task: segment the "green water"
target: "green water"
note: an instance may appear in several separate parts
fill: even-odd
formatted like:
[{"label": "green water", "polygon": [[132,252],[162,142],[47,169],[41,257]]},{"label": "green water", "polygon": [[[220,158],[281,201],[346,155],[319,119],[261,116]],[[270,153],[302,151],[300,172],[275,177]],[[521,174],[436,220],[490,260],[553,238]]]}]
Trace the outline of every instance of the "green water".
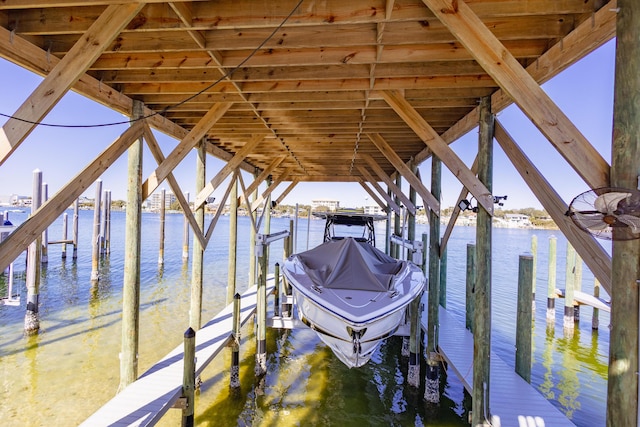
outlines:
[{"label": "green water", "polygon": [[[234,394],[229,391],[230,354],[225,350],[202,374],[202,385],[196,399],[196,425],[213,426],[465,426],[471,401],[452,370],[442,377],[440,406],[424,403],[424,382],[418,390],[406,385],[407,360],[400,356],[401,338],[388,339],[366,367],[348,370],[309,328],[286,331],[268,331],[268,373],[258,381],[253,374],[255,341],[252,324],[242,330],[241,363],[241,393]],[[43,272],[40,301],[41,331],[37,336],[26,336],[22,333],[26,295],[23,279],[15,284],[23,290],[21,307],[0,306],[0,423],[4,426],[76,426],[117,393],[119,381],[120,323],[122,276],[123,221],[115,214],[111,258],[102,262],[100,284],[90,286],[90,250],[88,241],[92,212],[81,212],[81,243],[78,261],[60,262],[60,247],[50,247],[50,263]],[[601,317],[601,330],[593,334],[590,329],[590,309],[584,309],[581,324],[571,336],[563,334],[561,316],[551,328],[546,327],[544,284],[539,282],[533,356],[532,384],[579,426],[604,425],[608,342],[608,316]],[[165,268],[157,267],[157,217],[146,213],[143,227],[139,367],[139,375],[180,343],[188,324],[190,264],[182,261],[182,219],[177,215],[168,215]],[[514,265],[494,258],[493,348],[497,354],[513,367],[515,290],[517,279],[517,253],[527,251],[531,231],[494,231],[494,248],[501,247],[504,254],[515,256]],[[228,228],[223,217],[205,257],[203,324],[223,308],[226,291]],[[462,321],[464,314],[464,253],[473,229],[455,229],[448,251],[448,308]],[[241,237],[238,250],[238,290],[247,288],[248,239]],[[180,423],[180,410],[170,410],[159,425],[174,426]],[[311,221],[311,247],[318,243],[322,235],[322,224]],[[306,219],[300,222],[299,250],[305,250]],[[282,245],[272,247],[270,266],[281,259]],[[274,220],[272,231],[288,228],[288,220]],[[241,217],[240,237],[249,227]],[[540,282],[547,264],[537,269]],[[0,294],[5,292],[4,278],[0,277]],[[18,260],[16,270],[24,269]]]}]

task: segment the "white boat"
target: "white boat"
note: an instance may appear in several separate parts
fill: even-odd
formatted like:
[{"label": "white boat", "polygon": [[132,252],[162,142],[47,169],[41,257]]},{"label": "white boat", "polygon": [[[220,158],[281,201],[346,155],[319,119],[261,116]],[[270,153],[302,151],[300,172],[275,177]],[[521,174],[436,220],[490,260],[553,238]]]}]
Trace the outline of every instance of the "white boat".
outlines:
[{"label": "white boat", "polygon": [[[327,215],[327,224],[325,230],[325,242],[311,250],[293,255],[285,261],[283,272],[292,289],[299,318],[307,325],[316,331],[319,336],[333,351],[339,359],[349,367],[359,367],[367,363],[382,341],[393,334],[404,321],[406,309],[410,302],[422,294],[425,284],[425,278],[421,269],[412,263],[392,258],[374,247],[373,215]],[[335,236],[332,231],[335,225],[346,224],[351,226],[358,225],[363,226],[365,235],[358,237]]]}]

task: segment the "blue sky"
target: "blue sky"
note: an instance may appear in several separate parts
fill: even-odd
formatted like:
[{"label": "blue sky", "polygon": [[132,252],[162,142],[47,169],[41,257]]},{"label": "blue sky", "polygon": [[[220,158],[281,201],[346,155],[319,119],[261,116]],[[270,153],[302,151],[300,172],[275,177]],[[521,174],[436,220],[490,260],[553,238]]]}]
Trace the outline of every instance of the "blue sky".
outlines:
[{"label": "blue sky", "polygon": [[[126,125],[108,127],[79,129],[38,127],[31,134],[0,168],[0,196],[14,194],[27,195],[31,193],[33,169],[41,169],[51,196],[91,161],[126,129]],[[611,147],[615,50],[615,41],[611,41],[545,84],[543,88],[608,162],[611,157]],[[568,204],[575,195],[589,189],[545,138],[522,113],[517,106],[513,105],[497,114],[500,121]],[[94,124],[122,121],[125,117],[70,91],[42,121],[57,124]],[[356,207],[373,203],[360,185],[352,183],[301,183],[283,200],[285,204],[309,204],[313,198],[339,199],[341,206]],[[508,195],[504,209],[541,206],[496,143],[494,151],[494,195]],[[41,81],[40,77],[0,58],[0,76],[3,82],[3,95],[0,99],[0,112],[11,116]],[[126,199],[126,154],[102,175],[103,189],[112,191],[112,199]],[[173,173],[184,191],[190,191],[194,199],[195,153],[191,152]],[[477,127],[450,146],[467,165],[471,164],[477,152]],[[455,177],[443,166],[442,207],[453,206],[462,187]],[[162,134],[155,132],[166,157],[178,142]],[[157,165],[145,146],[143,173],[145,179],[151,174]],[[209,156],[207,162],[207,180],[211,179],[223,165],[221,161]],[[427,160],[420,166],[423,183],[429,187],[431,161]],[[283,182],[274,192],[274,197],[278,197],[288,184]],[[224,183],[213,195],[219,198],[227,187]],[[85,194],[92,198],[95,192],[93,186]],[[245,185],[251,181],[245,174]],[[169,189],[166,183],[160,187]]]}]

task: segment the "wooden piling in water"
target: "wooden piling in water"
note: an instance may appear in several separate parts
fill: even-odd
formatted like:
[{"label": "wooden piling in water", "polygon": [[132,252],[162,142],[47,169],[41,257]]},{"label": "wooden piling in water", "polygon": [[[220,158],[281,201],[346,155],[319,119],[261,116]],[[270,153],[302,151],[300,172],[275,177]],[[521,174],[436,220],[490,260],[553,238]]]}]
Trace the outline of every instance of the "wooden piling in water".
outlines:
[{"label": "wooden piling in water", "polygon": [[[193,244],[192,271],[190,301],[190,310],[189,314],[190,322],[190,326],[196,331],[200,329],[201,325],[202,300],[203,284],[203,267],[204,249],[199,240],[194,238]],[[196,191],[198,194],[205,188],[206,182],[206,142],[204,139],[199,142],[197,151],[196,162]],[[200,231],[204,232],[205,204],[203,204],[195,209],[195,216],[196,222]]]},{"label": "wooden piling in water", "polygon": [[[409,361],[407,377],[407,381],[410,386],[418,387],[420,383],[420,367],[421,341],[420,336],[421,332],[420,319],[420,298],[417,298],[409,304],[408,314],[409,328],[410,330],[409,337],[403,337],[403,347],[402,345],[403,356],[409,356]],[[415,215],[408,215],[407,236],[408,240],[413,241],[416,239],[416,222]],[[417,197],[416,189],[411,185],[409,197],[411,202],[415,205]],[[414,174],[418,174],[418,168],[413,161],[410,168]],[[412,256],[411,249],[407,249],[407,259],[411,259]]]},{"label": "wooden piling in water", "polygon": [[[231,187],[229,198],[229,233],[227,286],[226,303],[230,304],[232,299],[235,298],[236,292],[237,238],[237,223],[238,217],[237,213],[238,205],[238,185],[237,177],[233,175],[234,182]],[[221,205],[219,209],[223,208]]]},{"label": "wooden piling in water", "polygon": [[[582,259],[576,251],[575,257],[574,280],[574,294],[576,291],[581,292],[582,290],[582,279],[583,263]],[[575,323],[578,323],[580,319],[580,304],[574,304],[574,311],[573,315]]]},{"label": "wooden piling in water", "polygon": [[237,292],[233,298],[233,327],[232,331],[233,335],[231,347],[232,351],[230,377],[230,388],[233,390],[238,390],[241,386],[239,375],[239,357],[241,325],[240,318],[240,309],[241,295]]},{"label": "wooden piling in water", "polygon": [[274,276],[274,317],[279,317],[281,312],[280,301],[280,295],[281,291],[280,284],[280,267],[279,263],[275,263]]},{"label": "wooden piling in water", "polygon": [[109,256],[110,252],[111,232],[111,204],[112,198],[110,190],[106,190],[104,200],[105,209],[104,214],[105,219],[104,236],[104,254]]},{"label": "wooden piling in water", "polygon": [[[394,216],[394,233],[397,237],[402,235],[402,229],[401,216],[397,212]],[[397,259],[401,258],[400,257],[400,245],[394,244],[392,247],[392,256]],[[398,188],[401,189],[402,183],[402,176],[398,173],[396,176],[395,183]],[[401,202],[397,194],[396,196],[395,194],[394,201],[399,207],[401,204]]]},{"label": "wooden piling in water", "polygon": [[182,410],[182,427],[194,427],[195,385],[195,343],[196,333],[190,326],[184,334],[184,351],[182,396],[186,401],[184,407]]},{"label": "wooden piling in water", "polygon": [[[490,414],[490,362],[491,344],[491,282],[492,216],[479,204],[476,229],[476,271],[474,325],[474,350],[473,365],[472,426],[482,425],[485,421],[484,414]],[[491,104],[490,97],[482,97],[480,103],[478,163],[478,179],[492,192],[494,117],[491,111]]]},{"label": "wooden piling in water", "polygon": [[73,227],[73,246],[72,259],[75,260],[77,259],[78,240],[79,234],[79,201],[77,198],[74,203],[74,207],[73,224],[72,229]]},{"label": "wooden piling in water", "polygon": [[66,212],[63,214],[62,227],[62,240],[63,242],[61,248],[61,257],[64,261],[65,260],[67,256],[67,244],[66,242],[68,238],[68,215]]},{"label": "wooden piling in water", "polygon": [[466,259],[466,289],[465,300],[466,304],[465,317],[465,326],[472,334],[474,331],[473,323],[474,319],[474,307],[475,297],[474,293],[475,289],[476,273],[476,249],[475,244],[469,243],[467,244]]},{"label": "wooden piling in water", "polygon": [[[138,367],[139,327],[140,285],[141,230],[142,218],[141,212],[142,204],[142,184],[143,142],[139,137],[127,150],[128,161],[127,205],[125,215],[125,238],[122,307],[122,343],[120,355],[120,377],[119,392],[137,379]],[[136,120],[142,117],[144,108],[143,103],[139,101],[134,101],[132,116]]]},{"label": "wooden piling in water", "polygon": [[93,283],[99,281],[99,271],[100,249],[101,244],[100,239],[101,211],[102,180],[98,179],[96,182],[94,205],[93,230],[92,241],[92,267],[90,279]]},{"label": "wooden piling in water", "polygon": [[532,301],[534,295],[532,291],[533,281],[533,273],[534,257],[530,254],[525,254],[519,257],[518,289],[517,312],[516,341],[515,369],[518,374],[529,383],[531,382],[531,361],[532,339],[532,312],[533,308]]},{"label": "wooden piling in water", "polygon": [[[612,245],[611,310],[611,327],[609,345],[609,359],[606,420],[608,426],[636,426],[640,417],[638,394],[639,390],[639,330],[640,296],[638,292],[640,273],[640,240],[615,240],[618,231],[614,229],[614,240]],[[640,110],[636,96],[640,91],[640,19],[640,3],[636,0],[618,0],[616,7],[616,57],[612,155],[610,178],[610,186],[633,189],[639,188],[640,154]]]},{"label": "wooden piling in water", "polygon": [[[27,298],[27,302],[24,323],[24,332],[29,335],[38,333],[39,329],[39,293],[41,266],[41,234],[28,246],[26,276]],[[42,172],[37,169],[33,171],[32,202],[31,215],[34,215],[42,203]]]},{"label": "wooden piling in water", "polygon": [[549,237],[548,271],[547,305],[546,317],[547,323],[553,324],[555,321],[555,310],[556,288],[556,264],[557,258],[556,254],[557,248],[557,238],[554,236]]},{"label": "wooden piling in water", "polygon": [[[427,332],[427,372],[425,388],[425,400],[430,403],[437,404],[440,400],[439,373],[439,359],[437,356],[437,348],[439,329],[439,310],[440,296],[439,298],[440,286],[439,282],[440,276],[440,261],[439,257],[440,251],[440,223],[438,214],[430,209],[429,214],[429,255],[428,300],[428,323],[429,329]],[[441,160],[434,155],[432,157],[431,180],[431,194],[438,200],[440,200],[441,192]]]},{"label": "wooden piling in water", "polygon": [[[41,264],[48,264],[48,226],[42,233],[42,238],[41,245],[42,243],[41,254]],[[48,184],[43,182],[42,185],[42,205],[48,200]]]},{"label": "wooden piling in water", "polygon": [[565,282],[564,303],[564,309],[563,326],[565,331],[572,331],[574,328],[574,291],[576,255],[574,249],[571,244],[567,243],[566,260]]},{"label": "wooden piling in water", "polygon": [[[190,226],[186,214],[185,215],[183,225],[183,235],[182,254],[182,258],[183,262],[187,262],[189,257],[189,228]],[[185,198],[187,202],[187,205],[189,205],[189,196],[190,196],[189,192],[185,192]]]},{"label": "wooden piling in water", "polygon": [[258,260],[258,282],[257,295],[256,318],[257,324],[255,366],[255,375],[259,377],[264,375],[266,372],[266,287],[267,265],[268,265],[267,245],[262,243],[258,254],[258,248],[256,248],[256,254],[259,255]]},{"label": "wooden piling in water", "polygon": [[440,273],[439,277],[440,285],[439,300],[439,304],[444,308],[446,308],[447,286],[447,249],[446,246],[440,257]]},{"label": "wooden piling in water", "polygon": [[533,259],[532,272],[532,289],[531,287],[532,293],[532,311],[535,312],[536,308],[536,297],[535,299],[537,280],[537,254],[538,242],[537,235],[533,234],[531,240],[531,254]]},{"label": "wooden piling in water", "polygon": [[162,189],[160,193],[160,200],[159,215],[160,219],[159,230],[159,245],[158,264],[163,266],[164,262],[165,236],[166,210],[166,205],[165,207],[166,199],[166,190]]},{"label": "wooden piling in water", "polygon": [[[599,327],[599,308],[594,307],[593,309],[592,322],[592,329],[596,331]],[[600,294],[600,282],[596,279],[595,278],[594,285],[594,289],[593,293],[594,297],[599,298]]]}]

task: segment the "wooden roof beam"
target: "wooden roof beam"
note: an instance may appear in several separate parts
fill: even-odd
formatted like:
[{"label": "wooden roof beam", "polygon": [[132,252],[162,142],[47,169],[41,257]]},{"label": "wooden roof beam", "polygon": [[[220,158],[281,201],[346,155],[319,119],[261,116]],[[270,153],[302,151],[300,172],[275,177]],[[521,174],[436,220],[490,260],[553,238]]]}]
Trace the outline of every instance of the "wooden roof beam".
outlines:
[{"label": "wooden roof beam", "polygon": [[402,160],[380,134],[366,134],[374,144],[383,154],[396,169],[408,182],[421,197],[426,206],[428,206],[438,217],[440,214],[440,203],[422,183],[421,181]]},{"label": "wooden roof beam", "polygon": [[431,10],[449,29],[485,70],[516,103],[591,188],[608,186],[610,166],[561,110],[516,59],[482,22],[463,0],[422,0]]},{"label": "wooden roof beam", "polygon": [[462,161],[450,147],[410,104],[398,91],[384,91],[383,95],[386,101],[396,112],[413,130],[423,141],[442,161],[447,167],[462,183],[467,188],[490,215],[493,215],[493,197],[491,193],[485,186],[476,176]]},{"label": "wooden roof beam", "polygon": [[409,199],[402,191],[389,177],[373,158],[370,155],[361,153],[359,157],[363,159],[380,179],[387,184],[387,185],[395,195],[399,198],[402,203],[412,215],[415,215],[416,211],[415,205]]},{"label": "wooden roof beam", "polygon": [[253,150],[264,138],[261,136],[257,136],[245,144],[234,156],[231,160],[226,163],[216,175],[198,194],[194,202],[194,209],[196,209],[203,205],[206,200],[211,194],[239,165]]},{"label": "wooden roof beam", "polygon": [[144,3],[136,4],[114,5],[108,7],[102,13],[64,57],[18,109],[10,119],[5,123],[0,133],[0,166],[12,154],[37,125],[47,114],[85,72],[130,21],[134,18],[143,7]]},{"label": "wooden roof beam", "polygon": [[227,103],[220,103],[214,105],[192,130],[184,137],[169,155],[147,179],[143,184],[142,189],[142,196],[143,200],[155,191],[160,184],[186,156],[190,150],[194,148],[198,142],[203,139],[211,127],[221,118],[231,105]]},{"label": "wooden roof beam", "polygon": [[516,169],[567,239],[571,243],[593,273],[610,295],[611,293],[612,262],[610,257],[592,235],[579,229],[569,217],[565,215],[568,209],[567,205],[535,166],[515,142],[497,119],[495,125],[494,136]]},{"label": "wooden roof beam", "polygon": [[[269,175],[274,170],[285,160],[287,156],[283,155],[284,156],[279,156],[273,159],[271,163],[262,171],[246,189],[247,194],[252,194],[259,186]],[[238,198],[238,205],[244,203],[244,195]]]},{"label": "wooden roof beam", "polygon": [[[267,198],[276,188],[279,184],[287,179],[293,169],[294,168],[288,168],[285,172],[275,179],[273,183],[267,187],[263,193],[251,204],[251,212],[255,211]],[[245,190],[244,194],[246,199],[248,194]]]},{"label": "wooden roof beam", "polygon": [[377,181],[365,167],[360,165],[355,166],[361,174],[374,188],[382,198],[386,201],[388,205],[397,215],[401,215],[401,209],[383,188],[379,185]]},{"label": "wooden roof beam", "polygon": [[294,179],[278,198],[276,201],[276,205],[280,205],[281,203],[284,199],[295,187],[299,182],[298,178]]},{"label": "wooden roof beam", "polygon": [[28,246],[39,235],[57,218],[125,152],[131,145],[135,141],[143,135],[144,125],[143,121],[136,122],[88,165],[62,188],[50,199],[43,204],[33,215],[0,243],[0,271],[4,271]]},{"label": "wooden roof beam", "polygon": [[359,183],[363,188],[372,198],[378,205],[378,206],[386,212],[388,212],[389,208],[384,202],[385,201],[381,200],[373,189],[367,185],[364,181],[365,180],[360,180]]}]

